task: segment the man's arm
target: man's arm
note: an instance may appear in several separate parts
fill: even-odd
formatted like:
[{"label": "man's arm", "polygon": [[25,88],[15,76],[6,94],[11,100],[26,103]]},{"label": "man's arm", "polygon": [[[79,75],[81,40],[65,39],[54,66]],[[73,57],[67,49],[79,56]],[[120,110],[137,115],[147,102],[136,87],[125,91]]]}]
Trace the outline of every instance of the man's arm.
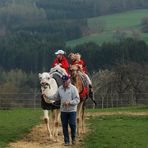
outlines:
[{"label": "man's arm", "polygon": [[58,63],[58,62],[57,58],[56,58],[53,63],[52,66],[53,67],[55,67]]},{"label": "man's arm", "polygon": [[67,60],[64,58],[64,61],[63,59],[61,67],[65,69],[68,69],[69,68],[69,64]]},{"label": "man's arm", "polygon": [[48,98],[46,99],[53,100],[54,98],[55,101],[59,101],[60,99],[58,91],[57,92],[55,95],[48,96],[45,94],[43,94],[43,97]]},{"label": "man's arm", "polygon": [[78,105],[80,101],[80,99],[78,91],[76,87],[74,85],[72,93],[72,100],[70,101],[70,105]]}]

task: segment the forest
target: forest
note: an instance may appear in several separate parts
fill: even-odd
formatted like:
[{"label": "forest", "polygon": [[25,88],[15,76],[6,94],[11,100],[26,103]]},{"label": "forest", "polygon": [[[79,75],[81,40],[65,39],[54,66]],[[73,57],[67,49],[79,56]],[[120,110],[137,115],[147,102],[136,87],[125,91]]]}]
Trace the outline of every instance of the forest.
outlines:
[{"label": "forest", "polygon": [[[128,10],[144,8],[148,8],[148,2],[145,0],[130,0],[130,3],[126,0],[109,0],[105,1],[101,0],[91,0],[93,1],[85,0],[24,0],[1,0],[0,3],[0,62],[0,68],[4,70],[8,71],[12,69],[20,69],[26,72],[36,72],[45,70],[49,70],[54,57],[54,52],[58,49],[63,49],[69,52],[70,48],[66,46],[65,41],[80,37],[82,36],[84,30],[89,29],[87,25],[87,18],[102,15],[115,13]],[[88,44],[76,47],[75,46],[75,50],[79,48],[82,55],[85,55],[85,60],[88,61],[88,67],[91,73],[96,70],[100,67],[100,65],[106,64],[105,59],[111,64],[115,62],[110,60],[110,58],[96,58],[94,53],[101,52],[97,55],[105,54],[106,47],[112,55],[116,50],[111,51],[111,48],[119,48],[116,45],[113,47],[107,44],[106,43],[101,47],[92,47],[98,45],[92,45],[92,46]],[[142,20],[143,30],[147,30],[147,20],[146,18]],[[98,68],[94,62],[92,65],[89,62],[90,57],[92,57],[99,63]],[[83,53],[83,46],[91,52],[87,56],[85,50]],[[116,60],[120,59],[120,54],[119,56]],[[134,58],[129,56],[129,59]],[[110,46],[108,49],[106,46]],[[128,50],[127,48],[122,50]],[[145,50],[145,45],[143,50]],[[135,54],[139,52],[137,51]]]},{"label": "forest", "polygon": [[[78,38],[84,36],[84,30],[89,30],[87,19],[93,17],[122,12],[135,9],[148,9],[148,1],[146,0],[96,0],[46,0],[1,0],[0,3],[0,84],[1,92],[5,92],[8,88],[10,92],[16,92],[31,91],[39,87],[37,73],[45,71],[49,71],[54,58],[55,58],[54,52],[61,48],[67,52],[66,57],[71,52],[79,52],[84,60],[86,61],[89,75],[94,76],[98,71],[107,69],[112,71],[114,67],[121,65],[125,65],[130,63],[134,63],[142,65],[146,65],[148,62],[148,45],[143,41],[138,39],[128,38],[112,43],[113,42],[104,42],[101,46],[93,42],[84,43],[72,48],[66,46],[66,41]],[[147,32],[147,18],[142,19],[143,31]]]}]

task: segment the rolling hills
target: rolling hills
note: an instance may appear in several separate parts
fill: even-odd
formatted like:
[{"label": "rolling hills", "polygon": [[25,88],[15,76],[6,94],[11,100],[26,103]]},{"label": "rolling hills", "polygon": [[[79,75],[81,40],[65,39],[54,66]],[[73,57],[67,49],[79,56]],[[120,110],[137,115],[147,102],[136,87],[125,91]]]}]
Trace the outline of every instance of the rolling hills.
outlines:
[{"label": "rolling hills", "polygon": [[[119,13],[118,13],[111,15],[102,16],[98,17],[90,18],[87,20],[88,24],[88,27],[94,31],[88,35],[78,39],[69,41],[67,42],[67,46],[73,47],[79,44],[92,41],[98,44],[102,44],[104,42],[111,42],[116,41],[119,36],[123,35],[126,37],[135,37],[143,40],[147,42],[148,44],[148,33],[142,33],[141,30],[141,21],[143,18],[148,16],[148,9],[139,9],[135,10],[125,12]],[[98,31],[99,26],[101,26],[103,31]]]}]

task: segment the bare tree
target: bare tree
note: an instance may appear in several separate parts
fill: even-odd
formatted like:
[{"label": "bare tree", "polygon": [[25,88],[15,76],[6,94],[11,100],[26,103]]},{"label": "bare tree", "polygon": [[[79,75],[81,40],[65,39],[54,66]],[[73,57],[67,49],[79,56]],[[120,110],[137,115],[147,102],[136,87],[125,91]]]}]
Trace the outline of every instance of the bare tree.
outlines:
[{"label": "bare tree", "polygon": [[122,28],[117,28],[114,32],[113,37],[115,40],[120,42],[121,41],[125,39],[127,35],[125,31],[126,30],[120,29]]},{"label": "bare tree", "polygon": [[111,93],[112,91],[112,82],[114,75],[114,73],[106,69],[107,70],[101,70],[97,73],[95,74],[93,78],[93,82],[95,90],[94,90],[97,96],[98,95],[99,95],[101,99],[101,107],[104,108],[105,100],[105,99],[107,100],[106,103],[107,108],[109,104],[109,100],[111,100],[108,95],[110,91]]},{"label": "bare tree", "polygon": [[141,21],[142,29],[141,27],[142,32],[148,32],[148,17],[144,17]]},{"label": "bare tree", "polygon": [[147,91],[148,87],[148,67],[147,65],[143,65],[136,63],[130,63],[126,64],[120,64],[111,70],[105,69],[107,70],[99,70],[99,72],[95,73],[92,78],[94,86],[95,96],[97,99],[97,103],[100,102],[102,108],[106,107],[121,106],[130,105],[128,104],[134,105],[140,103],[142,99],[143,101],[145,98],[144,93]]}]

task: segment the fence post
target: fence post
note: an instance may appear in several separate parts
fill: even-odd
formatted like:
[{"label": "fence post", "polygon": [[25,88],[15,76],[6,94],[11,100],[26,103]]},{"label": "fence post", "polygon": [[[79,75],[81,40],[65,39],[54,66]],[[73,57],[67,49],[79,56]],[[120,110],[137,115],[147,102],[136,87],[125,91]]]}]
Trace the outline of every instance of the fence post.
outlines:
[{"label": "fence post", "polygon": [[36,102],[37,90],[35,88],[33,98],[33,108],[36,109]]}]

